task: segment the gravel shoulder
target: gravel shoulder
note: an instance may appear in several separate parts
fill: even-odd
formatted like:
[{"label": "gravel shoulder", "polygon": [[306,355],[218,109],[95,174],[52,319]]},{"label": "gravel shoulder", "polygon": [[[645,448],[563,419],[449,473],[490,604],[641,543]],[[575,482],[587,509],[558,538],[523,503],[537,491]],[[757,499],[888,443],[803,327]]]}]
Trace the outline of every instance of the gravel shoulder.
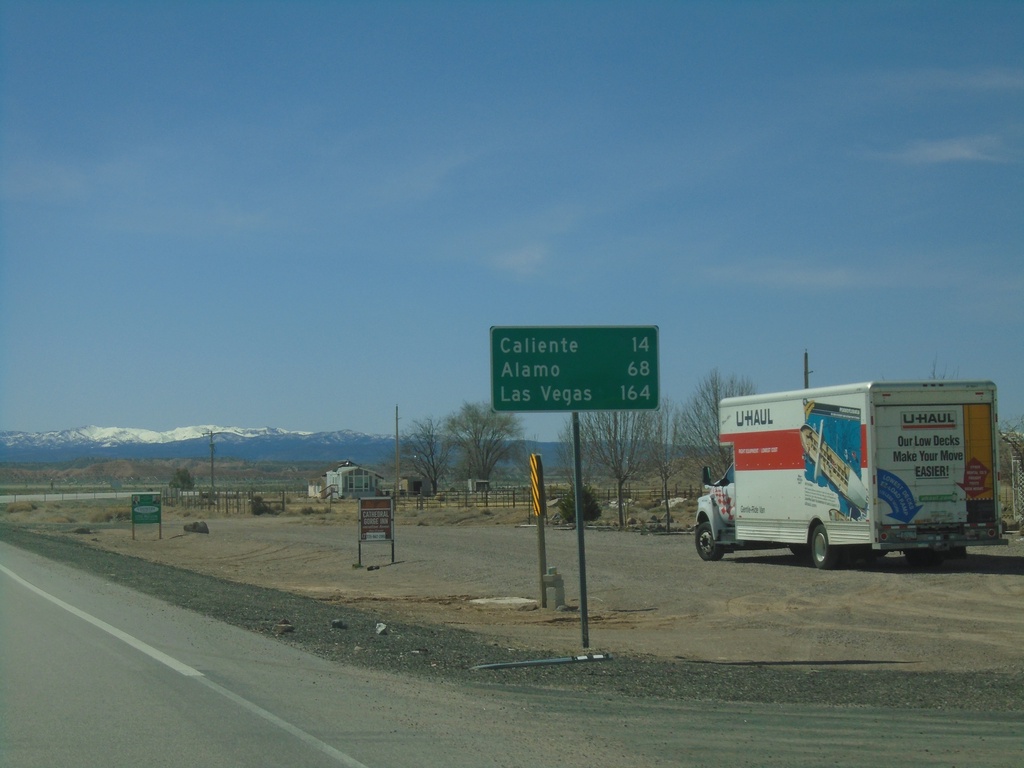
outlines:
[{"label": "gravel shoulder", "polygon": [[[153,526],[138,527],[134,541],[126,523],[97,525],[0,523],[0,540],[131,586],[169,602],[257,632],[277,634],[283,618],[293,627],[278,638],[332,660],[469,685],[537,686],[629,696],[733,702],[763,702],[1024,712],[1024,559],[1019,539],[930,570],[913,570],[893,555],[869,567],[820,573],[781,551],[729,557],[718,563],[703,563],[694,553],[690,537],[586,531],[590,652],[611,654],[610,661],[474,670],[473,666],[561,658],[581,654],[576,532],[547,530],[547,559],[564,577],[569,611],[541,610],[528,602],[539,597],[536,530],[514,525],[397,526],[394,565],[388,543],[364,544],[360,568],[354,525],[315,517],[209,519],[210,534],[184,534],[180,520],[165,516],[162,540]],[[524,598],[517,603],[473,601],[507,597]]]}]

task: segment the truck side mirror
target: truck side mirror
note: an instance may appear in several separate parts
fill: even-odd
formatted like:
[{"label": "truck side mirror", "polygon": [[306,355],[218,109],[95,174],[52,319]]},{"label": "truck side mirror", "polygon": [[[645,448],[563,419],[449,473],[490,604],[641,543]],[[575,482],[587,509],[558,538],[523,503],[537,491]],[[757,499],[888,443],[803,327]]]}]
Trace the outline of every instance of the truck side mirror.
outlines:
[{"label": "truck side mirror", "polygon": [[702,470],[702,483],[706,486],[710,486],[714,484],[712,478],[711,474],[710,467],[704,466]]}]

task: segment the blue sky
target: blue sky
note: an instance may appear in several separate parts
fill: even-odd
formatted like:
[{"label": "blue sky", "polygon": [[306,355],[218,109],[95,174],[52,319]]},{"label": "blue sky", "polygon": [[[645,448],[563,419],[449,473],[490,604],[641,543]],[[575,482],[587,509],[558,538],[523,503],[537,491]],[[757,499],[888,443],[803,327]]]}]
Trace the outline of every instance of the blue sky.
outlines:
[{"label": "blue sky", "polygon": [[[1024,415],[1024,7],[1023,3],[353,2],[7,2],[0,6],[0,430],[48,431],[92,424],[161,430],[196,424],[392,433],[396,405],[404,424],[490,399],[490,325],[659,325],[661,396],[684,402],[711,368],[750,377],[762,392],[802,387],[804,349],[809,350],[812,385],[915,378],[983,378],[997,381],[1002,419]],[[527,436],[554,440],[564,417],[540,413],[523,417]]]}]

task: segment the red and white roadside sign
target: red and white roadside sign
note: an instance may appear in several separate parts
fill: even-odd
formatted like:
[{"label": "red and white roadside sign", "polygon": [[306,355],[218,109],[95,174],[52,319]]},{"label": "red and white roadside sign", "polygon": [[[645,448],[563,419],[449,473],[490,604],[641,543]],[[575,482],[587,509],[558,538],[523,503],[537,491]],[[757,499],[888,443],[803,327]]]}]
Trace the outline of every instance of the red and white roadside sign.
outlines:
[{"label": "red and white roadside sign", "polygon": [[359,499],[359,565],[363,564],[361,552],[363,542],[390,541],[392,552],[391,562],[394,563],[394,508],[393,499],[389,497],[374,497]]}]

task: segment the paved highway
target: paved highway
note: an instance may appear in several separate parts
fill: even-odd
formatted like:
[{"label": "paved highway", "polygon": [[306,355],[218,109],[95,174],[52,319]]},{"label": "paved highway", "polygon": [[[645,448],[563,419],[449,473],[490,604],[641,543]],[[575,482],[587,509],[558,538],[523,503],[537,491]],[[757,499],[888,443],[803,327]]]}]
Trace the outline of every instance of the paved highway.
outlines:
[{"label": "paved highway", "polygon": [[1019,732],[1019,714],[918,712],[651,702],[540,691],[509,690],[487,683],[468,689],[409,680],[327,662],[296,650],[280,640],[230,627],[6,545],[0,545],[0,763],[8,768],[118,766],[366,766],[370,768],[520,766],[790,766],[836,765],[1013,766],[1024,764],[1024,742]]}]

